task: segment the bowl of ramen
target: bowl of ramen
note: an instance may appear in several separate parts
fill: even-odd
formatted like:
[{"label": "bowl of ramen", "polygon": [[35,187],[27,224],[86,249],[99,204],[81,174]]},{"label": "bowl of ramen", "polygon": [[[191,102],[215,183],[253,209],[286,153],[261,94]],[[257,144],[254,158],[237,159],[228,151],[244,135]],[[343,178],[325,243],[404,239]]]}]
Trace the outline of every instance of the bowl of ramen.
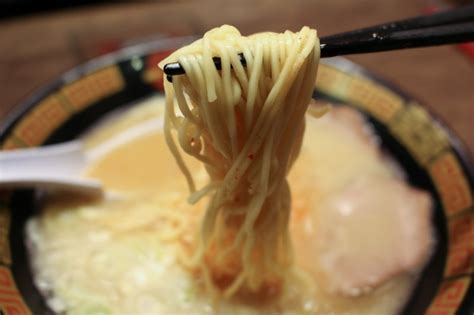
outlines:
[{"label": "bowl of ramen", "polygon": [[[474,228],[473,193],[474,173],[470,157],[458,138],[417,100],[344,58],[332,58],[320,61],[316,32],[308,28],[283,34],[263,33],[244,38],[233,27],[226,26],[209,31],[204,38],[169,38],[120,50],[74,68],[35,94],[0,126],[0,145],[3,151],[50,145],[76,140],[81,143],[89,164],[82,175],[101,180],[106,192],[100,199],[69,192],[22,189],[0,190],[0,309],[2,314],[408,314],[471,314],[474,310],[473,258]],[[179,61],[186,73],[166,80],[157,64]],[[218,71],[211,62],[213,56],[221,57],[222,68]],[[236,52],[244,52],[245,66],[236,57]]]}]

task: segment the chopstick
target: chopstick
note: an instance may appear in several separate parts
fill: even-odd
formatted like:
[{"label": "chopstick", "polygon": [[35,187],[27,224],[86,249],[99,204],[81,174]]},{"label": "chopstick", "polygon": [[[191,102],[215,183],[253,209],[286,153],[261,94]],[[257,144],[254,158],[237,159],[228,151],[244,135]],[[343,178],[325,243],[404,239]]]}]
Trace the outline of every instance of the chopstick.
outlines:
[{"label": "chopstick", "polygon": [[383,31],[368,33],[361,33],[352,35],[348,38],[343,36],[332,39],[321,39],[321,57],[332,57],[353,54],[378,52],[410,48],[425,47],[466,42],[474,40],[474,21],[463,23],[429,27],[425,28],[396,31]]},{"label": "chopstick", "polygon": [[[360,53],[368,53],[402,49],[410,48],[434,46],[440,45],[474,41],[474,5],[470,5],[442,12],[431,15],[412,18],[387,23],[324,37],[320,39],[321,56],[322,58],[346,55]],[[172,76],[175,75],[185,74],[184,70],[178,62],[165,64],[164,71],[167,76],[168,81],[172,82]],[[220,70],[221,66],[220,60],[217,56],[212,59],[217,69]],[[245,59],[242,53],[239,53],[240,60],[245,66]]]},{"label": "chopstick", "polygon": [[390,22],[360,29],[341,33],[325,37],[325,40],[334,40],[342,37],[347,38],[363,34],[370,34],[389,31],[400,31],[446,25],[464,22],[474,22],[474,5],[469,5],[457,9],[449,10],[428,15],[419,16],[402,20]]}]

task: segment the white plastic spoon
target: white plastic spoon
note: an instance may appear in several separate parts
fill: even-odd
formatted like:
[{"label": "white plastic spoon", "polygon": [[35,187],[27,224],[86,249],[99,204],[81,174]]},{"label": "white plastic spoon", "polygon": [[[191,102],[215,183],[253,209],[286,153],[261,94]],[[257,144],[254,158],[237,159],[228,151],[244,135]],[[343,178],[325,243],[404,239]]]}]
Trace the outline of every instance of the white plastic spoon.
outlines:
[{"label": "white plastic spoon", "polygon": [[73,141],[65,143],[41,147],[0,152],[0,187],[20,188],[18,187],[59,189],[79,192],[84,194],[98,196],[102,195],[103,191],[100,181],[80,176],[88,164],[88,158],[84,152],[83,147],[80,141]]}]

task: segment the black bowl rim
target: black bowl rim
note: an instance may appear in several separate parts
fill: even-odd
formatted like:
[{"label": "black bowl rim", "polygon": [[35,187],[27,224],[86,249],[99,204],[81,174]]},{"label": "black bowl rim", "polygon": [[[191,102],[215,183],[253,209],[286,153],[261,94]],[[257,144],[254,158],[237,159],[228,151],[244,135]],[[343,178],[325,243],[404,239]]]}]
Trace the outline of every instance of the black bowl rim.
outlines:
[{"label": "black bowl rim", "polygon": [[[94,58],[76,66],[65,72],[56,76],[58,78],[49,81],[41,87],[26,95],[6,115],[0,122],[0,143],[8,135],[10,130],[15,124],[19,120],[45,96],[57,87],[65,83],[72,81],[81,76],[97,69],[129,59],[138,53],[142,53],[172,47],[176,47],[176,44],[189,42],[198,38],[195,34],[187,36],[159,38],[150,42],[142,43],[120,49],[116,51],[100,56]],[[350,73],[354,73],[366,77],[387,87],[403,98],[414,100],[426,110],[427,110],[431,118],[447,133],[450,143],[454,149],[459,155],[467,167],[469,177],[474,178],[474,155],[465,142],[435,110],[426,102],[422,102],[417,98],[413,97],[403,89],[398,86],[393,82],[343,57],[324,58],[322,61],[330,65],[336,63],[344,65]]]},{"label": "black bowl rim", "polygon": [[173,37],[167,37],[159,38],[150,42],[142,43],[120,49],[91,59],[85,62],[75,66],[61,74],[56,75],[54,79],[50,80],[41,87],[26,95],[6,115],[0,122],[0,142],[4,141],[10,130],[28,111],[35,107],[38,102],[58,87],[74,80],[88,73],[90,73],[98,69],[118,63],[118,62],[127,60],[131,58],[135,55],[145,53],[151,51],[165,50],[175,46],[175,49],[179,43],[184,44],[196,39],[196,36],[190,35],[191,36]]}]

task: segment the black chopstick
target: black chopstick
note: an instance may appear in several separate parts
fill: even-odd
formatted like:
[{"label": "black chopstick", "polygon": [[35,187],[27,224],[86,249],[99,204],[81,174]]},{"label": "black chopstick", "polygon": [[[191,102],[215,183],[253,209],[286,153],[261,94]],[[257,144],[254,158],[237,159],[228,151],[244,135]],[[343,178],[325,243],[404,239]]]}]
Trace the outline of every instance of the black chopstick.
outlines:
[{"label": "black chopstick", "polygon": [[321,39],[321,57],[329,57],[353,54],[378,52],[404,49],[408,48],[425,47],[474,41],[474,22],[469,22],[424,28],[398,31],[375,32],[368,34],[364,33],[353,35],[349,38],[341,37],[330,40]]},{"label": "black chopstick", "polygon": [[351,37],[355,38],[360,35],[377,33],[382,34],[391,31],[398,31],[418,29],[453,24],[458,24],[462,22],[474,22],[474,5],[468,5],[457,9],[449,10],[427,15],[419,16],[402,20],[395,21],[355,30],[341,33],[324,37],[325,40],[330,41],[335,40],[342,37],[347,39]]},{"label": "black chopstick", "polygon": [[[431,15],[412,18],[388,23],[325,37],[321,38],[321,58],[360,53],[367,53],[418,47],[424,47],[465,42],[470,41],[474,41],[474,5],[471,5]],[[169,63],[163,68],[169,82],[171,82],[173,75],[178,75],[186,73],[179,63]],[[220,58],[214,57],[213,59],[217,69],[221,68]],[[239,54],[242,64],[245,65],[245,59],[242,54]]]}]

